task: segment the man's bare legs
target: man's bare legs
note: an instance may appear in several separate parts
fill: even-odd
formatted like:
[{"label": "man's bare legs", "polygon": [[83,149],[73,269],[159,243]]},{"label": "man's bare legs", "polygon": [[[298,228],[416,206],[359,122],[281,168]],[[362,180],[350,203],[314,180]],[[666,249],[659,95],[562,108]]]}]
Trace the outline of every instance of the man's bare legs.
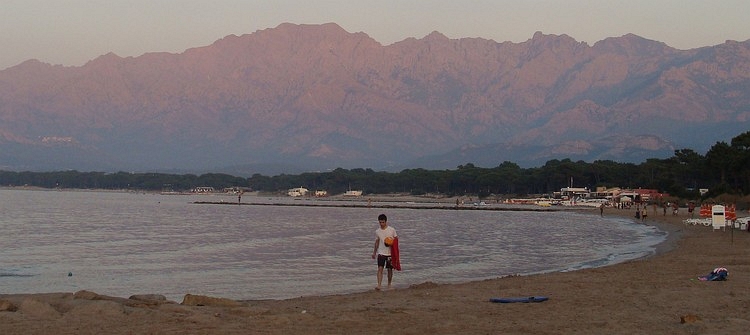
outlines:
[{"label": "man's bare legs", "polygon": [[377,275],[377,285],[375,289],[377,290],[381,290],[381,286],[383,277],[383,271],[384,267],[380,266],[378,266]]},{"label": "man's bare legs", "polygon": [[[383,268],[382,266],[378,266],[378,286],[375,286],[375,289],[379,291],[382,289],[383,281]],[[388,269],[388,289],[392,288],[391,287],[391,283],[393,283],[393,269]]]},{"label": "man's bare legs", "polygon": [[[381,290],[382,286],[384,267],[378,267],[377,276],[377,285],[375,289],[377,290]],[[391,287],[393,276],[393,269],[388,267],[387,272],[387,288],[390,289]]]},{"label": "man's bare legs", "polygon": [[388,268],[387,271],[387,277],[388,281],[387,286],[388,289],[391,289],[391,287],[393,276],[393,270],[392,268]]}]

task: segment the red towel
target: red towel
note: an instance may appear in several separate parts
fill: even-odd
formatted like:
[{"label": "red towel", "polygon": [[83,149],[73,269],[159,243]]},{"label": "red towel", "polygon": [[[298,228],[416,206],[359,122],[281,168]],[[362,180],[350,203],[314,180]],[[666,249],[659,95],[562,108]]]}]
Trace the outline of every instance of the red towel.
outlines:
[{"label": "red towel", "polygon": [[398,237],[395,237],[393,243],[391,246],[391,263],[394,268],[398,271],[401,271],[401,267],[400,260],[398,244]]}]

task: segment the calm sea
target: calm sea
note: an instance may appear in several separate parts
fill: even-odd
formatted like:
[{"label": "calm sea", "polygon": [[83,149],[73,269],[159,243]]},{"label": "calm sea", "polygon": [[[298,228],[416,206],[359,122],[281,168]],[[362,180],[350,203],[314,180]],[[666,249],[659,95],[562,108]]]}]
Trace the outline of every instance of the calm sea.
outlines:
[{"label": "calm sea", "polygon": [[[201,294],[237,299],[280,299],[301,296],[349,293],[370,290],[375,286],[376,267],[371,257],[378,214],[385,213],[399,236],[403,271],[396,273],[395,283],[398,288],[425,282],[448,283],[466,282],[509,275],[571,270],[615,263],[651,254],[666,235],[653,227],[637,224],[627,219],[571,212],[497,211],[460,211],[443,209],[371,208],[195,204],[196,200],[237,202],[234,196],[165,195],[136,193],[0,189],[0,293],[73,292],[84,289],[107,295],[126,297],[135,294],[157,293],[179,302],[186,293]],[[295,203],[292,199],[243,196],[242,202]]]}]

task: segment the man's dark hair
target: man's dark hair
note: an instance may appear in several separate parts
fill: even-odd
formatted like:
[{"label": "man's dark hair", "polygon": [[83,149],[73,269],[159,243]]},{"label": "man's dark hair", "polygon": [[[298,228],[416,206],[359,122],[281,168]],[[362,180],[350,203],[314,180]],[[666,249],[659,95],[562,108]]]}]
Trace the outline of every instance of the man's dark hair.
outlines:
[{"label": "man's dark hair", "polygon": [[378,217],[378,221],[387,221],[387,216],[384,214],[380,214]]}]

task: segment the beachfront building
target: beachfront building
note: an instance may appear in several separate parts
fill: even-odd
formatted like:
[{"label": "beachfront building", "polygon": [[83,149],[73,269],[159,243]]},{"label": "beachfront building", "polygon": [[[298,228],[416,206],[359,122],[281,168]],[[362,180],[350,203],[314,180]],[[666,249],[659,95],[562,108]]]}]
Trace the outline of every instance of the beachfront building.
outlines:
[{"label": "beachfront building", "polygon": [[244,187],[227,187],[223,189],[223,193],[236,195],[238,194],[242,194],[246,192],[252,192],[252,188]]},{"label": "beachfront building", "polygon": [[297,188],[293,188],[288,190],[287,192],[288,196],[295,197],[305,196],[309,191],[308,189],[301,187]]},{"label": "beachfront building", "polygon": [[349,190],[344,193],[344,196],[349,197],[358,197],[362,196],[363,191],[359,190]]},{"label": "beachfront building", "polygon": [[640,188],[636,189],[628,189],[622,190],[619,195],[621,203],[624,196],[628,198],[633,202],[638,203],[646,203],[655,202],[660,203],[664,197],[668,197],[670,195],[667,193],[662,193],[655,189],[645,189]]},{"label": "beachfront building", "polygon": [[193,193],[214,193],[214,191],[215,191],[213,187],[197,187],[193,189]]},{"label": "beachfront building", "polygon": [[553,196],[557,199],[568,200],[572,200],[588,198],[590,197],[591,191],[587,188],[566,187],[562,188],[560,192],[555,192]]},{"label": "beachfront building", "polygon": [[327,191],[325,190],[316,190],[315,193],[315,197],[323,197],[327,196]]},{"label": "beachfront building", "polygon": [[591,196],[592,198],[601,199],[605,199],[610,200],[614,199],[618,197],[622,191],[622,189],[618,187],[612,188],[602,187],[598,187],[597,186],[596,191],[592,192]]}]

